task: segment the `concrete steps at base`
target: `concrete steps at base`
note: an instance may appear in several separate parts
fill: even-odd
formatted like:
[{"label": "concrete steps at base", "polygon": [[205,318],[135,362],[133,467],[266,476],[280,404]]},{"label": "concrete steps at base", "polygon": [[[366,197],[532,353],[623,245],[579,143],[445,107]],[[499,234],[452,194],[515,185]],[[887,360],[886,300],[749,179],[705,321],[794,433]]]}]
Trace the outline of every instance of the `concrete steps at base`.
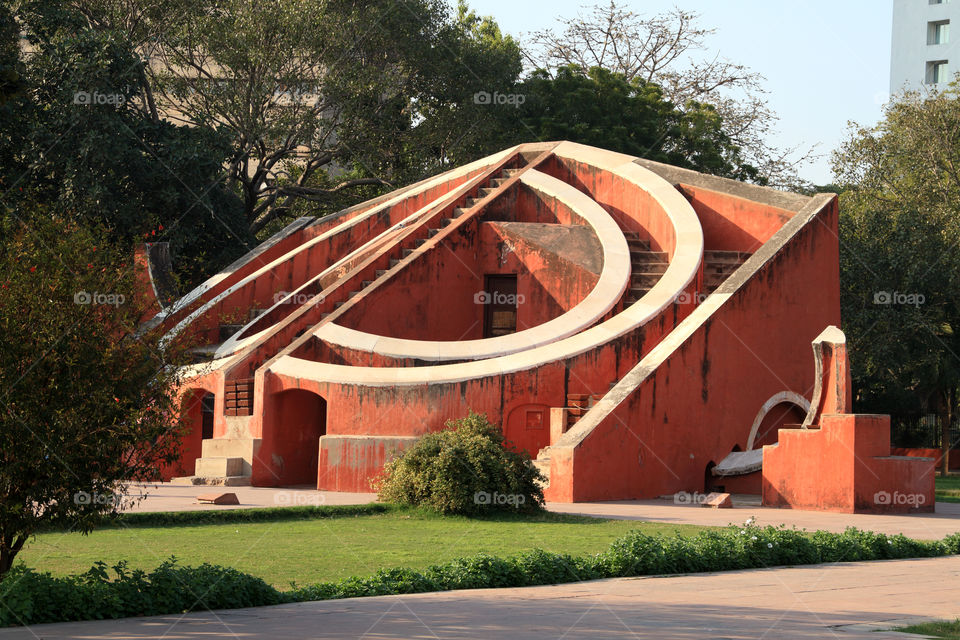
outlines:
[{"label": "concrete steps at base", "polygon": [[238,476],[243,475],[244,461],[242,457],[213,456],[215,457],[203,457],[196,459],[195,468],[195,475],[207,477],[221,477]]},{"label": "concrete steps at base", "polygon": [[546,479],[546,482],[541,484],[544,488],[550,485],[550,458],[537,458],[532,461],[534,465]]},{"label": "concrete steps at base", "polygon": [[251,481],[250,476],[228,476],[214,477],[186,476],[171,479],[170,484],[181,486],[251,486]]}]

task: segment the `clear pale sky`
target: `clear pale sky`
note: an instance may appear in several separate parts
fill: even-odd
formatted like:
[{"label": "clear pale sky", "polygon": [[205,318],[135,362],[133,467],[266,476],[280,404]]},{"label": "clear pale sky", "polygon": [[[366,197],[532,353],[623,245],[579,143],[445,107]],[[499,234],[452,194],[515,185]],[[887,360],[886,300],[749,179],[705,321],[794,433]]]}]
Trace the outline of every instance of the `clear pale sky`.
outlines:
[{"label": "clear pale sky", "polygon": [[[877,122],[888,96],[892,6],[891,0],[685,0],[629,0],[623,4],[639,14],[653,15],[677,7],[700,14],[699,25],[716,30],[705,42],[706,51],[746,66],[764,76],[769,105],[780,118],[778,132],[770,141],[780,147],[820,143],[816,151],[824,156],[800,169],[801,176],[820,185],[832,181],[829,155],[845,136],[848,120],[869,126]],[[568,0],[467,0],[476,13],[493,16],[504,31],[518,37],[540,29],[558,26],[557,16],[572,17],[596,2]]]}]

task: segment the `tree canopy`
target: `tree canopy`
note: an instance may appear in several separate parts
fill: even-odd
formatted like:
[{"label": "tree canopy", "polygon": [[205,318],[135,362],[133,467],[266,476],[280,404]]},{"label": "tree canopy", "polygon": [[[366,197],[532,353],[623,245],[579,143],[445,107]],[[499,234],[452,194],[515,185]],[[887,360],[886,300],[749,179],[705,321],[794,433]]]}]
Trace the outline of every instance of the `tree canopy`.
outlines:
[{"label": "tree canopy", "polygon": [[960,339],[960,306],[955,292],[960,286],[960,170],[960,94],[955,83],[945,92],[928,95],[910,92],[891,102],[878,126],[853,128],[847,141],[834,153],[834,168],[841,191],[841,273],[844,324],[853,349],[854,380],[865,409],[917,416],[936,411],[947,426],[956,402],[956,388],[960,377]]}]

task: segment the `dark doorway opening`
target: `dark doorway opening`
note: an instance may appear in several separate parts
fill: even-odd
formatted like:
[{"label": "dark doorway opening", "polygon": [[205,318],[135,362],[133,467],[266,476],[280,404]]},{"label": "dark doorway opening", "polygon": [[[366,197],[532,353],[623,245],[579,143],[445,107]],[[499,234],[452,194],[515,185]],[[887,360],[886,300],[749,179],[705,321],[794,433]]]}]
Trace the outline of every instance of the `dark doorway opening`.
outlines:
[{"label": "dark doorway opening", "polygon": [[485,277],[485,290],[487,297],[485,301],[484,318],[484,338],[495,337],[515,333],[517,326],[517,275],[489,275]]},{"label": "dark doorway opening", "polygon": [[201,400],[201,429],[202,439],[213,439],[215,401],[215,395],[211,393],[206,393]]}]

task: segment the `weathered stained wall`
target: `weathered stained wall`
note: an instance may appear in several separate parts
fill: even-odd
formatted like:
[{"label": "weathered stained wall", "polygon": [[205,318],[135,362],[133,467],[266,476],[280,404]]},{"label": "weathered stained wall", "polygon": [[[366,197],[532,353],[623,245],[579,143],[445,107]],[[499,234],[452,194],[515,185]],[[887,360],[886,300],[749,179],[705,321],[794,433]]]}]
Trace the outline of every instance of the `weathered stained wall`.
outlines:
[{"label": "weathered stained wall", "polygon": [[807,397],[813,388],[814,372],[809,358],[797,355],[808,353],[810,342],[828,325],[839,324],[839,280],[836,203],[835,199],[816,219],[807,224],[752,277],[723,304],[575,448],[551,449],[551,480],[547,499],[561,501],[609,500],[647,497],[702,489],[708,463],[721,461],[736,445],[744,450],[751,425],[761,405],[774,394],[789,389]]},{"label": "weathered stained wall", "polygon": [[[890,457],[890,439],[889,416],[840,414],[823,416],[818,428],[782,431],[778,445],[764,447],[762,502],[768,506],[854,513],[862,512],[883,513],[934,512],[935,474],[932,459]],[[828,478],[823,472],[829,468]]]}]

